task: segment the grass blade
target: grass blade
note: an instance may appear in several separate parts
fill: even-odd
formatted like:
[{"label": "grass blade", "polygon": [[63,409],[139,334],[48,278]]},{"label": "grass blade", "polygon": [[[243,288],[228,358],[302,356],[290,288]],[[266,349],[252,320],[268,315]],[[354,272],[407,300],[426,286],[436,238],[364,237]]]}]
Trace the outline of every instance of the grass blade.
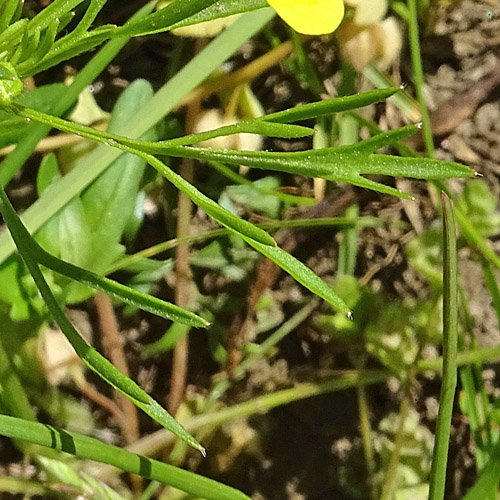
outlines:
[{"label": "grass blade", "polygon": [[210,479],[176,467],[132,453],[114,446],[108,445],[96,439],[50,426],[0,414],[0,434],[15,439],[19,439],[68,453],[80,457],[115,466],[124,471],[137,474],[148,479],[152,479],[179,489],[188,493],[194,497],[210,500],[250,500],[248,496],[237,490]]},{"label": "grass blade", "polygon": [[442,193],[444,227],[443,242],[443,253],[444,257],[443,266],[443,369],[439,411],[431,472],[429,492],[429,500],[444,500],[447,463],[453,405],[457,383],[457,344],[458,340],[457,329],[457,265],[456,232],[452,204],[446,194]]}]

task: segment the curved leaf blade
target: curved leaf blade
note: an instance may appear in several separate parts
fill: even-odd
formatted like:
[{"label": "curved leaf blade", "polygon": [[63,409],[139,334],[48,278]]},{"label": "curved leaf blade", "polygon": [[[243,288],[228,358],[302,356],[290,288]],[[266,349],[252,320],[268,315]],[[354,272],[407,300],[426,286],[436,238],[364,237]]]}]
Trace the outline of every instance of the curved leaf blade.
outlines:
[{"label": "curved leaf blade", "polygon": [[341,298],[334,293],[331,287],[326,284],[323,280],[310,269],[301,262],[284,250],[278,247],[273,247],[265,245],[245,237],[239,234],[247,243],[272,261],[288,273],[297,281],[312,292],[326,301],[334,308],[346,314],[346,316],[351,317],[351,311]]},{"label": "curved leaf blade", "polygon": [[21,256],[25,262],[50,312],[79,357],[87,366],[156,421],[204,455],[205,450],[172,416],[131,379],[121,372],[107,359],[85,341],[65,315],[47,283],[40,269],[37,260],[37,245],[19,219],[3,188],[0,185],[0,211],[5,220]]},{"label": "curved leaf blade", "polygon": [[251,500],[248,496],[240,491],[208,478],[159,461],[141,456],[111,445],[106,444],[96,439],[36,422],[31,422],[11,416],[0,415],[0,434],[14,439],[18,439],[65,452],[80,457],[115,466],[124,471],[136,474],[148,479],[155,480],[179,489],[188,493],[194,497],[210,500]]}]

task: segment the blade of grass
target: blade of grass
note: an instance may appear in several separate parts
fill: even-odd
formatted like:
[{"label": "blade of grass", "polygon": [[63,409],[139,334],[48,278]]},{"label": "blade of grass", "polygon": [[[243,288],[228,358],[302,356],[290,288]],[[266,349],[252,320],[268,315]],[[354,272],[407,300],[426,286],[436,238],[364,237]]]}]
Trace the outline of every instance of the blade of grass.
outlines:
[{"label": "blade of grass", "polygon": [[96,439],[50,426],[0,414],[0,434],[9,437],[23,440],[68,453],[82,458],[86,458],[117,467],[121,470],[139,475],[145,478],[159,481],[184,491],[195,497],[210,500],[250,500],[248,496],[240,491],[210,479],[158,461],[134,454],[114,446],[108,445]]},{"label": "blade of grass", "polygon": [[[207,425],[217,425],[230,420],[264,412],[276,407],[292,402],[322,394],[385,382],[394,375],[391,371],[371,370],[338,372],[336,376],[323,382],[299,384],[293,388],[281,390],[274,393],[258,397],[243,403],[211,413],[191,417],[184,425],[188,431],[193,432]],[[161,430],[153,433],[127,448],[131,451],[142,454],[153,455],[173,442],[173,436],[169,431]],[[490,348],[484,348],[460,353],[457,358],[457,366],[463,366],[471,363],[491,361],[500,358],[500,346]],[[419,360],[417,366],[417,373],[421,373],[429,370],[439,372],[443,364],[443,357],[430,360]],[[100,472],[96,471],[100,478],[107,477],[110,469],[105,469]]]},{"label": "blade of grass", "polygon": [[443,369],[440,402],[430,479],[429,494],[429,500],[443,500],[445,490],[447,463],[451,424],[451,420],[457,383],[457,295],[457,273],[456,232],[452,204],[446,194],[442,193],[444,228],[443,243]]},{"label": "blade of grass", "polygon": [[421,119],[423,126],[423,138],[427,154],[430,158],[434,157],[434,145],[429,113],[426,103],[423,91],[424,85],[424,79],[420,47],[417,6],[417,0],[407,0],[410,17],[408,24],[408,30],[410,50],[417,98],[420,107]]},{"label": "blade of grass", "polygon": [[[482,378],[483,368],[482,364],[478,363],[474,363],[459,368],[460,381],[462,386],[461,405],[464,409],[464,414],[469,421],[470,429],[473,434],[476,448],[476,469],[481,472],[488,460],[491,447],[491,438],[489,412],[489,403]],[[470,348],[477,348],[477,343],[474,336],[475,324],[469,310],[467,297],[463,286],[459,286],[460,309],[463,317],[464,331],[463,335],[469,335],[464,339],[459,337],[459,347],[462,347],[466,341]]]}]

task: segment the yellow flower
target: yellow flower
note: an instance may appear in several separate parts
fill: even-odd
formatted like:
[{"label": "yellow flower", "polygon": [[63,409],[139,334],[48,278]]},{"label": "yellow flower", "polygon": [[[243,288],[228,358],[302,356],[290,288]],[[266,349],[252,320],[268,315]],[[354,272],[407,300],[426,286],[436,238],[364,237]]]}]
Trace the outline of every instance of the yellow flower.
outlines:
[{"label": "yellow flower", "polygon": [[344,15],[344,7],[343,0],[267,0],[270,6],[274,8],[280,17],[295,30],[300,33],[310,35],[318,35],[330,33],[336,30],[341,22]]}]

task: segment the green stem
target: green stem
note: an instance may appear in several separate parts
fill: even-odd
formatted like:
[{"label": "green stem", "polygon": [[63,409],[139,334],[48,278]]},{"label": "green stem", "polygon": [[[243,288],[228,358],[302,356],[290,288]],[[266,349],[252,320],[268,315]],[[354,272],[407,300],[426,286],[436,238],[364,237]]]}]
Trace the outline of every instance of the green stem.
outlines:
[{"label": "green stem", "polygon": [[427,154],[430,158],[434,157],[434,146],[430,119],[428,110],[423,91],[424,83],[424,79],[420,46],[418,20],[417,7],[416,0],[408,0],[408,5],[410,16],[408,25],[410,48],[417,97],[420,107],[421,119],[423,126],[422,132]]},{"label": "green stem", "polygon": [[439,411],[431,472],[429,494],[429,500],[443,500],[445,489],[448,452],[453,406],[457,382],[457,266],[455,225],[452,206],[448,197],[442,192],[444,225],[443,252],[444,256],[443,271],[443,369]]}]

